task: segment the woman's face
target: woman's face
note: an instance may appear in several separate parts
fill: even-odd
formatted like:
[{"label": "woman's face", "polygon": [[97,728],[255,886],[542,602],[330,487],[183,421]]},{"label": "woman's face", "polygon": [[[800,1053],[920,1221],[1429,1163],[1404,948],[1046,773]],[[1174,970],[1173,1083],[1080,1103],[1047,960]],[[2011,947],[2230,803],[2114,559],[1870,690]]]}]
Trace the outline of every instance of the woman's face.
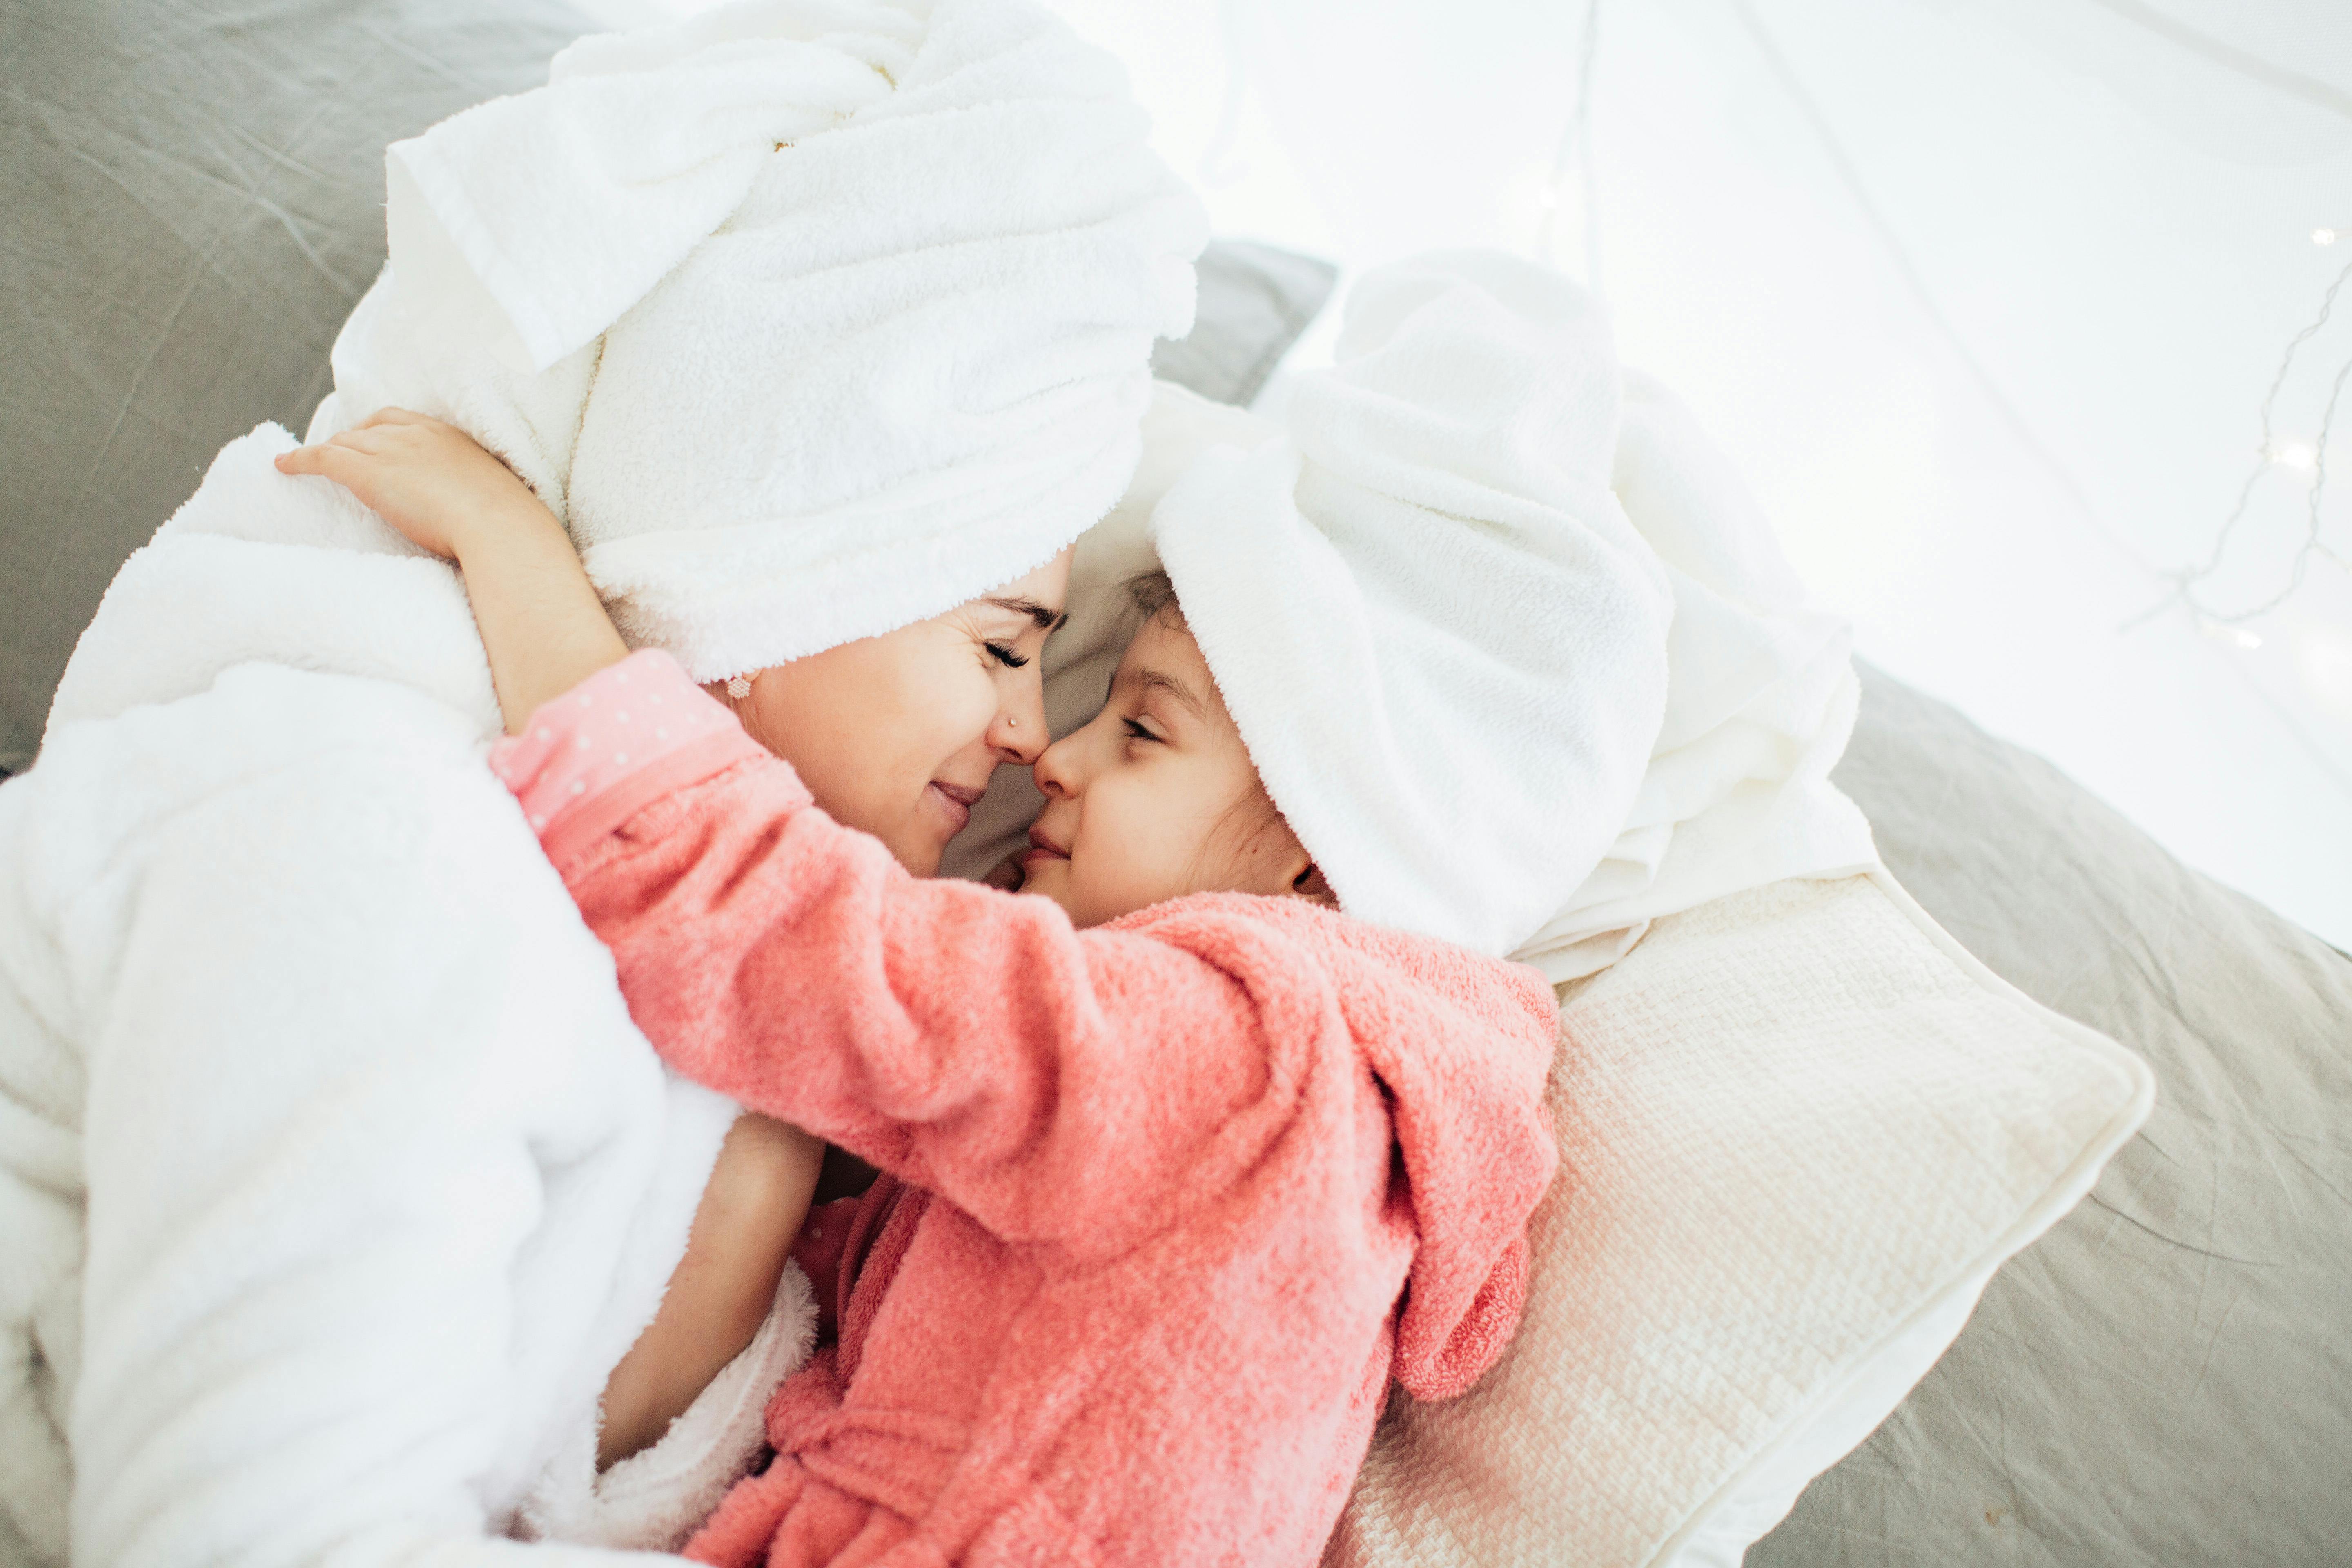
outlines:
[{"label": "woman's face", "polygon": [[1063,618],[1071,552],[1067,550],[1033,573],[941,616],[756,672],[748,697],[732,700],[719,682],[708,689],[734,708],[751,738],[793,764],[819,804],[835,820],[874,835],[915,876],[935,874],[944,846],[963,826],[999,764],[1034,763],[1046,741],[1040,654],[1046,636]]},{"label": "woman's face", "polygon": [[1098,717],[1046,750],[1034,765],[1034,778],[1047,802],[1031,827],[1031,847],[1017,858],[1021,890],[1054,899],[1081,929],[1194,891],[1230,891],[1297,896],[1334,903],[1315,866],[1268,797],[1192,637],[1174,616],[1163,614],[1148,621],[1129,646]]}]

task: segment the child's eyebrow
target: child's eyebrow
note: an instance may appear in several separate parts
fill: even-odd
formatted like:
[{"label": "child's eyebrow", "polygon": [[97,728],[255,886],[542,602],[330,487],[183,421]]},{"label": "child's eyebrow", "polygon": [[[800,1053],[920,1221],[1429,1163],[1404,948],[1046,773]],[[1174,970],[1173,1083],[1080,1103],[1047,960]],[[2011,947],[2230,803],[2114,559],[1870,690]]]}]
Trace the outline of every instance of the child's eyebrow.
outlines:
[{"label": "child's eyebrow", "polygon": [[1171,698],[1191,710],[1197,719],[1207,721],[1208,710],[1199,697],[1176,677],[1156,668],[1143,667],[1132,671],[1132,682],[1147,690],[1157,689],[1166,691]]},{"label": "child's eyebrow", "polygon": [[1041,630],[1049,634],[1067,623],[1067,611],[1058,613],[1033,599],[1025,597],[985,595],[982,602],[1014,614],[1026,616]]}]

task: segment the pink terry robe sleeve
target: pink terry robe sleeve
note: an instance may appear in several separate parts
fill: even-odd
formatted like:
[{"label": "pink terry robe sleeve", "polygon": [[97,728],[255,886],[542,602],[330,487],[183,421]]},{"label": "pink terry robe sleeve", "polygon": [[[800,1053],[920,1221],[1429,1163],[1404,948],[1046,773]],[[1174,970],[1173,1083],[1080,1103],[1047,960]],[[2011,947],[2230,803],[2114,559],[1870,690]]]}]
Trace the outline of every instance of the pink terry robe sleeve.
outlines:
[{"label": "pink terry robe sleeve", "polygon": [[1003,1238],[1116,1247],[1175,1221],[1188,1204],[1239,1180],[1269,1141],[1280,1137],[1309,1078],[1307,1052],[1350,1047],[1335,986],[1305,948],[1207,900],[1154,910],[1148,935],[1118,925],[1079,932],[1054,902],[951,879],[913,879],[874,837],[842,826],[820,811],[791,766],[763,750],[663,655],[640,653],[547,705],[492,761],[521,799],[589,925],[612,951],[636,1021],[677,1069],[752,1107],[804,1128],[954,1202]]}]

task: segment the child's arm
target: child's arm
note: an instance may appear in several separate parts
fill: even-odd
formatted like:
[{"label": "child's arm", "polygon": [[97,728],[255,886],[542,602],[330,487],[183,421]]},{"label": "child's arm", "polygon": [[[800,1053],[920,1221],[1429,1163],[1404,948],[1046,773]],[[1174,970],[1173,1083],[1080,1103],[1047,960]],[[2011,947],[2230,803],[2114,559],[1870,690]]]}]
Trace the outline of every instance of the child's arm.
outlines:
[{"label": "child's arm", "polygon": [[679,1071],[950,1197],[1002,1236],[1119,1247],[1184,1204],[1227,1186],[1296,1119],[1310,1074],[1276,1051],[1353,1053],[1328,980],[1305,952],[1251,921],[1203,913],[1170,933],[1077,932],[1052,902],[947,879],[916,880],[871,837],[842,827],[815,807],[793,770],[763,750],[663,655],[626,655],[561,528],[513,475],[453,426],[389,409],[352,431],[280,459],[281,469],[335,479],[419,546],[457,559],[485,637],[512,741],[494,762],[515,788],[591,927],[614,952],[634,1017]]},{"label": "child's arm", "polygon": [[551,703],[492,760],[518,794],[590,926],[614,954],[634,1017],[677,1069],[949,1198],[1006,1240],[1047,1240],[1091,1249],[1124,1247],[1242,1181],[1270,1144],[1307,1120],[1352,1130],[1360,1068],[1337,988],[1313,942],[1275,929],[1241,899],[1172,906],[1142,927],[1077,931],[1052,901],[946,879],[912,879],[873,837],[841,826],[817,808],[790,766],[763,751],[665,655],[643,651]]},{"label": "child's arm", "polygon": [[516,732],[536,707],[627,655],[561,524],[512,471],[453,426],[402,409],[387,408],[329,441],[283,455],[276,462],[282,473],[324,477],[345,487],[410,541],[460,565],[509,732]]}]

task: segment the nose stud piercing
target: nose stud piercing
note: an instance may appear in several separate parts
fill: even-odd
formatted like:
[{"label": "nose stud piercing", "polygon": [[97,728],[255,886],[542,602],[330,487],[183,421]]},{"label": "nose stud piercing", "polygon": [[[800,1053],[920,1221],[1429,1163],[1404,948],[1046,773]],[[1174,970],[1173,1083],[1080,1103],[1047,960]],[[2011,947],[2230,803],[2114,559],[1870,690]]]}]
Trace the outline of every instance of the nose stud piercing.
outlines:
[{"label": "nose stud piercing", "polygon": [[1012,717],[1008,716],[1008,729],[1017,729],[1018,725],[1018,721],[1017,717]]}]

